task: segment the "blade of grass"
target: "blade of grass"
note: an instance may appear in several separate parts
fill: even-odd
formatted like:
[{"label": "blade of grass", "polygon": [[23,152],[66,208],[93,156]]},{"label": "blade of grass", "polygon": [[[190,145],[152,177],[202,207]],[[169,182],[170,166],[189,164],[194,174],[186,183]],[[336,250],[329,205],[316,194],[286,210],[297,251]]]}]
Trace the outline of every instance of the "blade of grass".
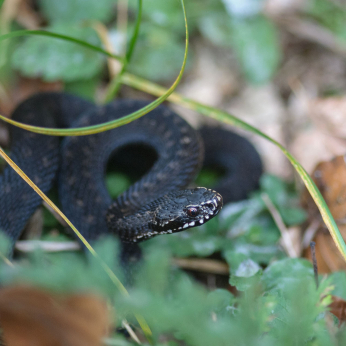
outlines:
[{"label": "blade of grass", "polygon": [[[141,109],[135,112],[116,120],[97,125],[78,128],[62,129],[38,127],[20,123],[0,115],[0,119],[6,122],[26,130],[37,133],[54,136],[80,136],[94,134],[98,133],[119,127],[139,118],[154,109],[168,98],[173,92],[181,80],[186,64],[188,49],[188,30],[187,19],[184,0],[181,0],[181,3],[183,11],[185,26],[186,37],[184,58],[181,69],[178,76],[170,88],[154,101]],[[49,37],[52,33],[48,36],[47,32],[43,32]],[[4,36],[0,36],[0,40]],[[68,40],[72,40],[68,36]],[[91,49],[94,49],[91,44]],[[38,31],[41,35],[42,32]],[[9,34],[15,34],[15,32]]]},{"label": "blade of grass", "polygon": [[[262,137],[279,147],[291,163],[302,179],[305,185],[315,202],[330,233],[338,249],[346,262],[346,246],[338,228],[332,215],[320,192],[309,175],[295,158],[279,143],[254,127],[226,112],[215,108],[204,105],[200,103],[184,97],[176,93],[172,93],[168,99],[170,101],[174,103],[185,107],[217,120],[246,130]],[[137,77],[125,72],[122,78],[122,83],[137,89],[151,94],[157,96],[161,96],[165,91],[166,89],[156,84]]]},{"label": "blade of grass", "polygon": [[132,35],[126,57],[121,70],[119,74],[114,78],[112,80],[109,85],[103,102],[105,103],[109,102],[115,97],[118,92],[121,85],[121,78],[123,74],[124,74],[131,59],[138,36],[142,15],[142,0],[138,0],[138,10],[135,28]]},{"label": "blade of grass", "polygon": [[[102,268],[114,284],[125,297],[129,297],[129,293],[111,269],[102,259],[89,243],[84,237],[75,227],[70,221],[59,209],[29,178],[11,159],[4,151],[0,146],[0,155],[15,171],[46,203],[68,224],[78,237],[92,255],[98,262]],[[139,315],[136,315],[136,318],[142,329],[149,341],[152,339],[152,333],[148,325],[143,317]]]},{"label": "blade of grass", "polygon": [[0,36],[0,41],[17,37],[26,36],[45,36],[57,39],[65,40],[85,47],[120,61],[124,60],[123,58],[117,55],[111,53],[99,47],[82,40],[77,39],[72,37],[56,33],[42,30],[19,30],[17,31],[11,32]]}]

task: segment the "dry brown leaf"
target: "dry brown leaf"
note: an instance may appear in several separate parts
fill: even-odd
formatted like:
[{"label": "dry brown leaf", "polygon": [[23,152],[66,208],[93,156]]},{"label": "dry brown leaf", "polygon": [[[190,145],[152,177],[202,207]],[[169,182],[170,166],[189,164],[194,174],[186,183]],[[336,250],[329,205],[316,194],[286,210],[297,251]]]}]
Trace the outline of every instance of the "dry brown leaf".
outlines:
[{"label": "dry brown leaf", "polygon": [[[338,223],[342,224],[346,219],[346,156],[337,156],[330,161],[322,162],[318,164],[312,174],[312,178],[321,192],[333,216]],[[316,208],[314,203],[311,198],[309,198],[305,190],[304,200],[306,201],[309,210]]]},{"label": "dry brown leaf", "polygon": [[[330,235],[327,231],[320,230],[316,235],[314,239],[316,246],[316,258],[318,266],[318,272],[322,274],[323,273],[328,273],[341,270],[346,270],[346,264],[343,258],[340,254],[336,247],[334,242]],[[310,248],[307,248],[303,256],[311,260],[312,259],[311,252]],[[339,226],[340,232],[346,240],[346,229]]]},{"label": "dry brown leaf", "polygon": [[109,314],[105,302],[95,295],[89,294],[76,294],[65,296],[55,295],[36,288],[24,286],[14,286],[0,289],[0,325],[3,331],[3,337],[4,341],[7,346],[94,346],[102,344],[102,339],[107,333],[109,326]]},{"label": "dry brown leaf", "polygon": [[[346,169],[345,156],[338,156],[330,161],[322,162],[318,164],[313,172],[312,177],[317,186],[321,192],[330,210],[338,225],[340,231],[344,239],[346,239],[346,226],[345,222],[346,218]],[[335,245],[329,233],[324,228],[319,230],[314,239],[316,243],[316,256],[320,273],[326,273],[339,270],[346,269],[346,264],[344,260],[337,250]],[[320,218],[318,210],[309,193],[305,190],[302,197],[303,205],[307,208],[310,219]],[[306,250],[305,256],[311,258],[310,250]]]},{"label": "dry brown leaf", "polygon": [[330,310],[330,312],[338,318],[341,325],[341,323],[346,321],[346,302],[345,300],[341,298],[336,296],[332,296],[332,302],[329,306]]}]

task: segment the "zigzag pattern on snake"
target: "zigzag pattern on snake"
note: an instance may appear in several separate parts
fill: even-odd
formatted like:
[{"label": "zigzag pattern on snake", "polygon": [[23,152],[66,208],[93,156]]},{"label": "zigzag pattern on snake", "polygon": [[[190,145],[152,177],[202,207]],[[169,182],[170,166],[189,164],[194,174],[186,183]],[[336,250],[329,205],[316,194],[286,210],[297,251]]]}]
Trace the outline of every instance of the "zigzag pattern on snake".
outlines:
[{"label": "zigzag pattern on snake", "polygon": [[[143,117],[125,126],[98,134],[88,136],[59,138],[33,133],[11,126],[11,159],[46,193],[50,190],[55,180],[58,180],[59,194],[62,210],[88,241],[94,241],[102,235],[110,233],[115,234],[124,242],[134,243],[162,234],[179,232],[202,224],[218,214],[223,204],[221,195],[213,190],[205,188],[186,189],[200,169],[203,161],[203,147],[200,135],[183,119],[166,107],[160,106]],[[96,106],[78,97],[62,93],[42,93],[25,100],[14,112],[12,118],[23,123],[46,127],[75,127],[88,126],[110,121],[131,113],[146,105],[147,101],[119,100],[104,106]],[[202,133],[206,147],[205,164],[224,168],[225,176],[216,188],[223,196],[225,202],[243,199],[257,186],[262,170],[261,160],[252,145],[245,139],[233,133],[217,129],[203,129]],[[13,244],[19,237],[30,217],[43,201],[10,167],[6,167],[0,178],[0,229],[9,236]],[[143,155],[138,155],[133,160],[125,154],[119,165],[128,160],[138,171],[145,170],[144,175],[114,201],[109,196],[104,180],[107,164],[119,151],[136,146],[146,148],[156,156],[151,168],[145,168]]]}]

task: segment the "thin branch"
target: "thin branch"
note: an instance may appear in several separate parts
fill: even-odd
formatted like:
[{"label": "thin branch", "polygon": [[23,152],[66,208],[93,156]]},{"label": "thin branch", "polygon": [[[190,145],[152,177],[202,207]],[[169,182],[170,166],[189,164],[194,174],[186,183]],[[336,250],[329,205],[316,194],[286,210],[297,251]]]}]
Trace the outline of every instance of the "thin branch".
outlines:
[{"label": "thin branch", "polygon": [[261,196],[262,199],[266,205],[274,220],[281,233],[283,241],[284,247],[289,257],[295,258],[299,256],[295,248],[294,247],[291,237],[285,225],[279,212],[273,203],[267,193],[262,193]]},{"label": "thin branch", "polygon": [[126,320],[123,320],[122,323],[122,325],[127,331],[132,338],[137,344],[141,344],[141,343],[137,336],[131,327]]},{"label": "thin branch", "polygon": [[38,249],[42,250],[46,252],[56,252],[73,251],[82,249],[78,242],[69,241],[61,242],[53,241],[31,240],[20,240],[22,241],[17,241],[15,245],[15,249],[25,253],[29,253],[34,251]]},{"label": "thin branch", "polygon": [[228,275],[229,273],[229,268],[227,264],[221,261],[214,260],[208,259],[200,259],[180,258],[175,258],[174,260],[173,258],[173,263],[181,268],[189,270],[193,270],[197,271],[210,273],[215,274]]}]

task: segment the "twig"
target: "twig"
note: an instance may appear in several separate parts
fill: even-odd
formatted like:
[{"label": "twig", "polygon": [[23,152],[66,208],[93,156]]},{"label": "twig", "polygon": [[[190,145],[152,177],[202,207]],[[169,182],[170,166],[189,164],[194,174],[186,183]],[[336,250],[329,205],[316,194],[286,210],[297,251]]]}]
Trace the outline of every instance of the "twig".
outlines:
[{"label": "twig", "polygon": [[303,249],[307,248],[311,242],[320,226],[321,222],[321,220],[319,220],[316,218],[311,222],[307,228],[304,233],[304,236],[302,241],[302,245]]},{"label": "twig", "polygon": [[[11,101],[10,97],[5,88],[3,85],[3,84],[0,83],[0,101],[6,109],[7,110],[11,108]],[[0,65],[1,67],[1,63],[0,61]]]},{"label": "twig", "polygon": [[127,43],[126,41],[128,21],[128,0],[119,0],[117,4],[117,29],[120,34],[125,38],[123,41],[123,47],[122,45],[121,50],[120,54],[126,52],[126,47]]},{"label": "twig", "polygon": [[318,273],[318,269],[316,255],[315,249],[316,243],[312,241],[311,240],[310,245],[312,258],[314,273],[314,274],[316,285],[317,290],[319,286]]},{"label": "twig", "polygon": [[67,227],[68,225],[62,217],[47,203],[44,200],[43,205],[56,219],[62,226]]},{"label": "twig", "polygon": [[[108,31],[106,27],[106,26],[99,22],[93,23],[93,27],[99,36],[106,50],[114,53],[114,48],[109,38]],[[119,73],[122,67],[121,62],[117,60],[110,57],[107,60],[108,68],[110,77],[113,78]]]},{"label": "twig", "polygon": [[290,257],[295,258],[299,256],[295,248],[294,248],[292,240],[288,231],[284,223],[280,214],[274,205],[269,197],[267,193],[262,193],[261,196],[262,199],[266,205],[282,235],[283,243],[286,251],[289,256]]},{"label": "twig", "polygon": [[38,249],[42,250],[46,252],[58,252],[69,251],[80,250],[81,248],[80,244],[77,242],[70,241],[62,242],[48,241],[32,240],[22,240],[16,242],[15,247],[18,250],[25,253],[32,252]]},{"label": "twig", "polygon": [[191,270],[216,274],[226,275],[229,274],[229,268],[227,264],[221,261],[214,260],[208,259],[199,259],[179,258],[175,258],[174,260],[173,258],[173,263],[181,268]]},{"label": "twig", "polygon": [[5,263],[9,266],[12,267],[14,267],[14,265],[4,254],[0,253],[0,257],[4,262]]},{"label": "twig", "polygon": [[122,322],[122,326],[125,328],[132,338],[137,344],[141,344],[141,343],[137,336],[131,327],[126,320],[123,320]]}]

